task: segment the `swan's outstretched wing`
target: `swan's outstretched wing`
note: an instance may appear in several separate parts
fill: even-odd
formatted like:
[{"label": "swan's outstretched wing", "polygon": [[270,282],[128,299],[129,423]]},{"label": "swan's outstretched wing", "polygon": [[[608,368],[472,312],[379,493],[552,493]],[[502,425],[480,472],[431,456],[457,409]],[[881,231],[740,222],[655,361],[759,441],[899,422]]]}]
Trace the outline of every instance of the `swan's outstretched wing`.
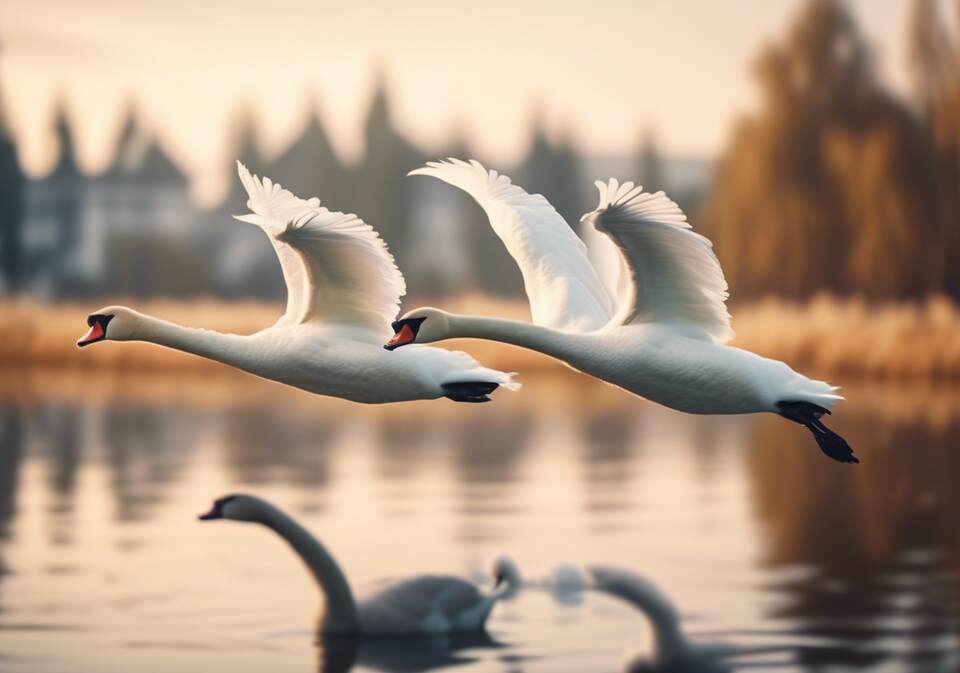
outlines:
[{"label": "swan's outstretched wing", "polygon": [[437,178],[466,191],[483,207],[494,230],[517,263],[522,273],[534,323],[568,331],[591,331],[605,325],[613,315],[614,302],[589,261],[584,244],[547,200],[540,194],[530,194],[512,183],[508,177],[485,169],[478,161],[449,160],[429,163],[425,167],[411,171],[410,175],[425,175]]},{"label": "swan's outstretched wing", "polygon": [[261,180],[238,162],[238,172],[249,198],[247,204],[254,214],[235,217],[239,220],[256,224],[267,233],[278,255],[288,290],[287,308],[277,325],[295,324],[313,321],[363,328],[377,335],[389,334],[389,324],[397,314],[400,298],[405,292],[404,280],[385,244],[373,229],[353,214],[329,211],[315,198],[303,200],[266,177]]},{"label": "swan's outstretched wing", "polygon": [[624,324],[649,321],[683,321],[701,330],[713,340],[723,342],[733,337],[729,314],[726,308],[727,284],[710,240],[692,230],[680,208],[661,191],[651,195],[629,181],[621,185],[612,178],[608,183],[596,182],[600,195],[599,208],[583,217],[612,239],[622,253],[632,283],[614,318],[615,323]]}]

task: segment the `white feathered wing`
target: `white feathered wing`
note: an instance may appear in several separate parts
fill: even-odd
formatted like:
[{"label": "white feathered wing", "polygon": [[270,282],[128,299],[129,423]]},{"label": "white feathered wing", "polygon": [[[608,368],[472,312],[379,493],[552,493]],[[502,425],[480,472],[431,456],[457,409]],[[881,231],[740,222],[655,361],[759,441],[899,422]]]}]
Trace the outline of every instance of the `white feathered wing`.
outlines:
[{"label": "white feathered wing", "polygon": [[278,255],[288,292],[287,308],[277,325],[299,324],[312,321],[358,328],[371,332],[370,341],[377,342],[390,332],[390,324],[398,312],[400,298],[405,292],[405,282],[384,242],[372,228],[355,215],[331,211],[321,206],[318,198],[302,199],[265,177],[261,180],[238,161],[238,172],[249,198],[247,205],[254,213],[235,218],[258,225],[266,232]]},{"label": "white feathered wing", "polygon": [[614,302],[589,260],[586,248],[578,236],[547,200],[540,194],[530,194],[512,183],[509,177],[487,169],[475,160],[468,162],[452,158],[446,161],[430,162],[424,167],[411,171],[409,175],[424,175],[434,177],[463,190],[472,196],[486,212],[492,227],[520,268],[534,324],[572,332],[587,332],[600,328],[610,320],[614,311]]},{"label": "white feathered wing", "polygon": [[620,184],[613,178],[608,183],[596,182],[601,199],[596,210],[582,218],[610,237],[622,254],[630,283],[611,324],[623,325],[642,322],[683,322],[700,330],[710,339],[723,343],[734,336],[726,306],[727,284],[710,240],[693,231],[681,209],[662,192],[647,193],[631,182]]}]

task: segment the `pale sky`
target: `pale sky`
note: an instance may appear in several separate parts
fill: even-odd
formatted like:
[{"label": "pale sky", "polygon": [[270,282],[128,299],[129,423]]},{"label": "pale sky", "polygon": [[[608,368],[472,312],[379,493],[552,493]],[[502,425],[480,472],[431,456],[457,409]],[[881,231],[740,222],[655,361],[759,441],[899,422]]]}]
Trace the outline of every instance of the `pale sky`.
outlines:
[{"label": "pale sky", "polygon": [[[710,156],[722,149],[731,122],[754,104],[755,94],[748,68],[760,46],[781,37],[804,0],[616,0],[581,2],[428,0],[421,2],[350,0],[338,3],[303,0],[127,2],[123,0],[8,0],[0,4],[0,86],[6,111],[18,134],[23,164],[33,174],[42,174],[53,161],[48,132],[55,97],[65,95],[78,130],[81,166],[90,171],[103,170],[125,100],[135,96],[148,122],[177,161],[195,178],[195,195],[207,202],[224,187],[229,121],[244,101],[256,108],[266,152],[277,152],[302,126],[306,101],[313,94],[337,150],[347,159],[362,152],[361,124],[378,68],[386,74],[398,126],[427,149],[438,147],[460,128],[484,157],[506,165],[523,154],[534,108],[539,106],[552,132],[568,129],[584,152],[625,153],[634,146],[643,126],[655,128],[665,152]],[[905,92],[905,26],[911,0],[851,0],[850,7],[875,48],[883,79]]]}]

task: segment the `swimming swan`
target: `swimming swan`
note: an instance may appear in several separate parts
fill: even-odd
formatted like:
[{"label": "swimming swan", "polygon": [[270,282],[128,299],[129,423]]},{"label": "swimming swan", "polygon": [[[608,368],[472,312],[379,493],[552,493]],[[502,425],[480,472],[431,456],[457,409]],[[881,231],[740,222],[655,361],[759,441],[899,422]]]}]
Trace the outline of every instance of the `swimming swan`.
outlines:
[{"label": "swimming swan", "polygon": [[589,260],[583,243],[542,194],[531,195],[495,171],[488,171],[479,163],[452,159],[412,171],[411,175],[431,176],[467,191],[485,210],[494,229],[520,267],[530,304],[532,322],[453,314],[429,307],[412,310],[393,323],[394,337],[384,346],[389,349],[452,338],[480,338],[504,342],[545,353],[578,370],[673,409],[702,414],[775,413],[809,428],[825,455],[842,462],[858,463],[849,444],[820,421],[841,397],[832,385],[804,377],[782,362],[722,344],[733,336],[726,305],[727,285],[709,239],[692,231],[681,209],[663,193],[650,194],[629,182],[596,182],[601,197],[598,208],[581,219],[610,237],[621,254],[619,299],[611,296]]},{"label": "swimming swan", "polygon": [[330,634],[355,635],[415,635],[481,631],[495,603],[512,587],[510,577],[497,578],[497,587],[490,593],[483,593],[472,583],[454,576],[436,575],[421,575],[406,579],[379,583],[374,593],[362,600],[356,601],[347,579],[332,556],[320,542],[291,517],[269,503],[254,496],[238,494],[224,497],[215,501],[210,511],[198,517],[204,521],[226,519],[261,524],[273,530],[289,544],[312,573],[325,597],[325,608],[320,620],[320,632]]},{"label": "swimming swan", "polygon": [[633,673],[720,673],[730,670],[719,659],[728,652],[724,647],[696,646],[688,641],[681,630],[677,613],[671,602],[648,580],[632,572],[605,566],[594,566],[589,569],[592,579],[592,588],[611,595],[632,605],[645,614],[651,627],[652,640],[645,652],[632,655],[627,660],[623,670]]},{"label": "swimming swan", "polygon": [[486,402],[490,393],[500,386],[516,390],[512,375],[483,367],[466,353],[428,347],[414,349],[406,355],[385,353],[380,347],[405,291],[404,279],[378,233],[354,215],[330,211],[320,206],[318,199],[302,200],[267,178],[259,179],[238,162],[238,173],[249,197],[248,206],[254,213],[235,217],[263,228],[279,258],[287,288],[287,310],[273,326],[251,335],[236,335],[179,326],[120,306],[106,306],[87,317],[89,331],[76,343],[80,348],[103,340],[151,342],[231,365],[246,372],[315,393],[366,403],[381,403],[444,397],[460,402]]}]

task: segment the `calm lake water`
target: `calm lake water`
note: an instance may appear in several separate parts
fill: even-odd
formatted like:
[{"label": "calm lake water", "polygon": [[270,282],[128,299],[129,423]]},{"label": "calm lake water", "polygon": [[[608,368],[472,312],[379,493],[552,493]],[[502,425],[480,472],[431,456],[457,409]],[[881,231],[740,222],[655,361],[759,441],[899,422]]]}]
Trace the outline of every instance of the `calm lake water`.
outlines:
[{"label": "calm lake water", "polygon": [[480,577],[492,557],[508,552],[528,577],[544,576],[558,565],[604,563],[643,573],[676,603],[691,641],[742,647],[730,670],[827,671],[955,671],[960,665],[960,564],[960,394],[956,389],[885,385],[851,386],[832,423],[859,452],[861,466],[842,466],[823,457],[804,429],[772,417],[692,417],[656,407],[572,374],[524,378],[524,391],[498,394],[493,404],[471,406],[442,401],[372,408],[331,401],[240,376],[99,379],[80,375],[53,383],[37,373],[28,380],[9,374],[0,405],[0,670],[99,673],[114,671],[266,671],[361,670],[414,671],[455,667],[462,671],[607,672],[620,670],[626,653],[644,646],[644,615],[608,596],[591,592],[567,601],[533,589],[499,605],[489,621],[489,640],[378,643],[343,652],[317,646],[313,630],[320,599],[310,577],[285,545],[268,530],[244,523],[196,521],[214,498],[236,491],[260,495],[292,513],[329,546],[356,587],[389,576],[435,571]]}]

